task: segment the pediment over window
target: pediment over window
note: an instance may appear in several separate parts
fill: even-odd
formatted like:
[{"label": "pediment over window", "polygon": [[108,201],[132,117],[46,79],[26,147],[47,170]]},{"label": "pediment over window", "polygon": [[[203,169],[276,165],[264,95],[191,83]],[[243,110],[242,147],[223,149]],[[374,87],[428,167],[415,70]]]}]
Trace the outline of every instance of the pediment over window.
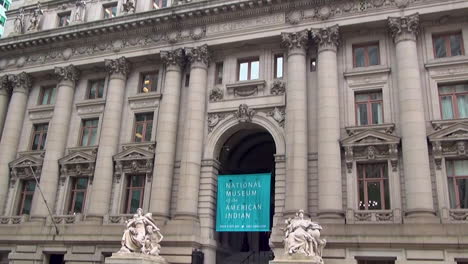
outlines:
[{"label": "pediment over window", "polygon": [[115,166],[114,174],[116,182],[119,182],[121,177],[124,173],[141,174],[145,174],[149,182],[152,176],[154,156],[155,155],[154,148],[150,147],[150,148],[145,149],[141,146],[136,146],[130,146],[124,147],[124,150],[114,156]]},{"label": "pediment over window", "polygon": [[34,179],[34,173],[38,179],[40,178],[42,169],[43,159],[42,155],[27,154],[16,159],[9,163],[9,166],[11,170],[10,182],[12,187],[16,181],[16,180],[21,179]]},{"label": "pediment over window", "polygon": [[394,129],[382,131],[380,128],[375,129],[371,129],[361,130],[356,133],[348,133],[350,136],[342,140],[341,144],[345,151],[345,157],[348,173],[352,172],[353,163],[356,161],[383,161],[390,160],[393,171],[397,171],[398,157],[398,146],[400,142],[400,138],[392,134]]},{"label": "pediment over window", "polygon": [[445,157],[452,157],[457,158],[464,157],[468,157],[468,123],[458,122],[460,123],[455,123],[444,128],[440,128],[433,133],[428,136],[428,138],[432,146],[432,153],[436,167],[437,169],[441,169],[442,159]]},{"label": "pediment over window", "polygon": [[88,153],[84,151],[77,151],[69,154],[62,158],[58,160],[60,167],[60,182],[63,187],[64,182],[67,177],[90,177],[90,183],[92,183],[94,172],[96,157],[95,151]]}]

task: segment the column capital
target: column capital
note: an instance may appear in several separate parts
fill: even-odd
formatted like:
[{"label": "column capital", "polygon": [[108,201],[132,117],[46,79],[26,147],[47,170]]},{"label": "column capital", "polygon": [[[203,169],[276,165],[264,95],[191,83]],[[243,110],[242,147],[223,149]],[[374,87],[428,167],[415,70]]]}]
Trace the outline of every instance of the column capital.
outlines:
[{"label": "column capital", "polygon": [[308,42],[308,38],[309,34],[308,35],[308,30],[302,30],[300,31],[291,33],[283,32],[281,34],[282,41],[281,45],[285,48],[286,48],[290,51],[294,49],[300,49],[305,50],[306,47]]},{"label": "column capital", "polygon": [[0,94],[9,95],[11,93],[12,87],[11,83],[8,79],[8,75],[4,75],[0,77]]},{"label": "column capital", "polygon": [[420,14],[416,13],[411,15],[399,17],[388,17],[388,24],[389,30],[396,43],[403,40],[416,40],[416,37],[419,32],[419,25],[420,27],[419,19],[419,15]]},{"label": "column capital", "polygon": [[114,74],[121,74],[125,76],[127,76],[130,71],[130,64],[126,58],[124,57],[119,57],[121,58],[113,59],[106,59],[105,62],[106,71],[111,75]]},{"label": "column capital", "polygon": [[32,78],[29,74],[25,72],[21,72],[21,73],[14,75],[9,75],[8,79],[11,83],[13,87],[13,92],[19,92],[28,93],[30,89],[32,86]]},{"label": "column capital", "polygon": [[187,58],[192,65],[197,62],[203,63],[204,65],[208,66],[210,58],[210,54],[208,49],[208,45],[204,44],[204,45],[192,48],[185,48],[185,54]]},{"label": "column capital", "polygon": [[64,67],[55,67],[54,72],[57,77],[59,80],[60,81],[70,81],[75,82],[79,79],[80,73],[80,71],[72,64]]},{"label": "column capital", "polygon": [[164,64],[168,66],[172,65],[181,67],[183,66],[185,62],[185,58],[184,49],[180,48],[177,49],[169,51],[161,51],[160,55]]},{"label": "column capital", "polygon": [[319,48],[319,52],[325,50],[336,50],[340,43],[340,39],[339,28],[338,24],[330,27],[326,27],[318,29],[311,29],[311,32],[313,40],[318,44]]}]

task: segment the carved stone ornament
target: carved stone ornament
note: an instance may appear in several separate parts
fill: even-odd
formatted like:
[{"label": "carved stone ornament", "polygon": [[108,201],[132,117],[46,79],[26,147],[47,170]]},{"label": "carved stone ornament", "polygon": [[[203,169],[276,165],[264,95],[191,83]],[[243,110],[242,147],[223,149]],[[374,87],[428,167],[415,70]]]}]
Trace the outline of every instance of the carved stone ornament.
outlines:
[{"label": "carved stone ornament", "polygon": [[109,74],[121,74],[125,76],[127,76],[130,71],[130,64],[126,58],[125,57],[121,57],[117,59],[106,59],[105,61],[105,65],[106,69]]},{"label": "carved stone ornament", "polygon": [[214,102],[221,101],[222,100],[224,95],[223,90],[222,90],[218,87],[216,87],[211,90],[210,91],[209,96],[209,100],[210,102]]},{"label": "carved stone ornament", "polygon": [[12,34],[23,34],[24,32],[25,19],[24,8],[20,8],[19,10],[19,14],[15,17],[14,24],[14,33]]},{"label": "carved stone ornament", "polygon": [[75,12],[73,19],[73,22],[77,23],[78,22],[85,22],[86,10],[86,0],[77,0],[75,4],[76,7]]},{"label": "carved stone ornament", "polygon": [[28,179],[35,179],[35,175],[39,181],[42,169],[43,160],[43,156],[39,153],[34,154],[22,156],[10,162],[9,166],[11,170],[10,177],[10,188],[14,187],[16,182],[19,180]]},{"label": "carved stone ornament", "polygon": [[164,238],[152,217],[152,213],[143,214],[143,210],[138,207],[136,214],[125,222],[125,230],[121,242],[121,247],[116,255],[123,255],[130,256],[133,254],[142,254],[151,256],[157,259],[156,263],[167,263],[167,261],[159,255],[161,247],[160,243]]},{"label": "carved stone ornament", "polygon": [[267,115],[272,117],[280,126],[280,127],[284,127],[285,121],[285,117],[286,115],[284,109],[281,109],[277,107],[275,107],[272,111],[268,112]]},{"label": "carved stone ornament", "polygon": [[208,116],[208,131],[209,133],[213,131],[213,130],[219,123],[222,120],[226,117],[226,114],[216,113],[210,113]]},{"label": "carved stone ornament", "polygon": [[272,85],[271,90],[270,88],[270,93],[273,95],[283,95],[285,93],[286,87],[285,82],[279,80],[275,80]]},{"label": "carved stone ornament", "polygon": [[240,104],[238,110],[234,113],[235,117],[240,121],[238,122],[251,122],[253,117],[255,114],[256,113],[255,110],[249,108],[247,104]]},{"label": "carved stone ornament", "polygon": [[75,82],[79,79],[80,73],[80,71],[73,65],[67,65],[69,66],[61,67],[55,67],[54,73],[60,81],[70,81]]},{"label": "carved stone ornament", "polygon": [[210,57],[209,51],[208,48],[208,44],[207,46],[206,44],[201,46],[193,48],[185,48],[185,54],[189,62],[192,64],[196,62],[201,62],[205,64],[206,65],[208,65]]},{"label": "carved stone ornament", "polygon": [[154,143],[147,143],[143,145],[123,147],[123,151],[120,152],[113,157],[115,162],[114,179],[116,183],[120,183],[121,175],[128,174],[142,174],[146,175],[146,180],[151,183],[153,171],[154,151]]},{"label": "carved stone ornament", "polygon": [[8,75],[8,79],[11,83],[13,87],[13,90],[16,91],[29,92],[29,91],[32,86],[32,79],[30,75],[25,72],[21,72],[21,73],[14,75]]},{"label": "carved stone ornament", "polygon": [[295,25],[302,21],[303,17],[303,15],[302,11],[294,10],[295,11],[288,12],[286,15],[286,21],[291,24],[294,25]]},{"label": "carved stone ornament", "polygon": [[284,33],[286,32],[281,33],[282,42],[281,44],[284,48],[288,48],[289,50],[296,49],[305,49],[307,45],[308,39],[309,33],[308,35],[308,30],[302,30],[302,31],[291,33]]},{"label": "carved stone ornament", "polygon": [[130,13],[135,13],[136,9],[136,1],[134,0],[126,0],[122,5],[123,12],[127,14]]},{"label": "carved stone ornament", "polygon": [[290,218],[285,221],[286,227],[284,230],[284,250],[286,255],[295,256],[312,261],[309,263],[323,263],[322,255],[327,241],[320,238],[322,228],[319,224],[304,216],[304,210],[299,210],[294,218]]},{"label": "carved stone ornament", "polygon": [[8,75],[4,75],[0,77],[0,93],[2,93],[7,94],[7,95],[11,93],[12,87],[11,83],[8,79]]},{"label": "carved stone ornament", "polygon": [[60,186],[63,187],[68,177],[88,177],[90,184],[92,184],[94,175],[97,147],[90,150],[76,151],[69,154],[58,160],[60,167]]},{"label": "carved stone ornament", "polygon": [[29,25],[27,29],[28,32],[33,32],[39,30],[40,23],[44,12],[41,7],[41,5],[38,1],[36,8],[37,9],[34,9],[30,17],[29,21]]},{"label": "carved stone ornament", "polygon": [[415,40],[417,35],[419,32],[419,25],[420,27],[419,19],[419,15],[420,14],[416,13],[408,16],[398,17],[388,17],[388,23],[389,29],[393,38],[394,38],[395,42],[408,39]]},{"label": "carved stone ornament", "polygon": [[171,51],[161,51],[160,55],[163,62],[167,66],[172,65],[179,66],[183,66],[185,62],[185,58],[184,51],[182,48],[178,48],[178,49]]},{"label": "carved stone ornament", "polygon": [[339,46],[340,42],[339,27],[338,25],[336,25],[326,28],[315,29],[311,29],[311,32],[313,40],[319,45],[319,49],[329,49],[327,48],[335,49]]}]

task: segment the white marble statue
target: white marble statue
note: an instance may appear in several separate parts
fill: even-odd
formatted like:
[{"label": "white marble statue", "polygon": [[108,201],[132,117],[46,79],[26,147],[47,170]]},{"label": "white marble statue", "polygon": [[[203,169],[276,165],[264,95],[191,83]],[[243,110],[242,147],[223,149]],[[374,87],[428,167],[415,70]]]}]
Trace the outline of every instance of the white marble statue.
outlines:
[{"label": "white marble statue", "polygon": [[136,9],[136,1],[134,0],[127,0],[123,3],[122,8],[125,14],[126,13],[135,13]]},{"label": "white marble statue", "polygon": [[86,0],[77,0],[75,4],[76,6],[73,22],[85,22],[86,10]]},{"label": "white marble statue", "polygon": [[32,31],[36,31],[39,30],[41,19],[44,13],[44,11],[42,10],[40,2],[38,2],[37,5],[36,9],[33,12],[29,20],[29,25],[27,29],[28,32]]},{"label": "white marble statue", "polygon": [[152,214],[150,213],[143,215],[141,208],[138,208],[136,213],[133,218],[126,221],[126,228],[123,235],[121,243],[122,247],[117,253],[119,254],[132,253],[140,253],[153,256],[158,256],[160,249],[160,242],[162,241],[163,237],[159,229],[152,218]]},{"label": "white marble statue", "polygon": [[24,25],[25,21],[24,9],[22,8],[20,8],[18,16],[15,18],[14,23],[14,33],[18,34],[22,34],[23,32]]},{"label": "white marble statue", "polygon": [[307,257],[317,257],[322,263],[322,253],[324,246],[325,248],[326,240],[324,239],[320,239],[320,231],[323,228],[318,224],[314,222],[309,218],[304,218],[304,211],[300,209],[294,218],[290,218],[285,221],[287,226],[284,231],[285,231],[284,243],[285,247],[285,254],[293,255],[297,254],[301,254]]}]

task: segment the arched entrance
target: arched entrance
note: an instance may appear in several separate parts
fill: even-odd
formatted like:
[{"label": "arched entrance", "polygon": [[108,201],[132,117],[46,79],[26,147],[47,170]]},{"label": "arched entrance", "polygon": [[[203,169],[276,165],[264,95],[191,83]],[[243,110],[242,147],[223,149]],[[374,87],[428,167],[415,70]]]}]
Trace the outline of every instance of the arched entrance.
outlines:
[{"label": "arched entrance", "polygon": [[[230,131],[229,136],[223,138],[224,142],[218,142],[220,147],[217,158],[220,163],[219,175],[234,174],[246,174],[271,173],[270,202],[270,226],[272,225],[274,212],[275,160],[276,147],[275,142],[272,136],[266,129],[259,125],[248,123],[250,124],[237,124],[235,128]],[[270,232],[261,231],[263,232],[219,232],[217,236],[218,251],[216,263],[240,263],[248,258],[255,257],[255,263],[268,263],[270,252],[269,242]]]}]

